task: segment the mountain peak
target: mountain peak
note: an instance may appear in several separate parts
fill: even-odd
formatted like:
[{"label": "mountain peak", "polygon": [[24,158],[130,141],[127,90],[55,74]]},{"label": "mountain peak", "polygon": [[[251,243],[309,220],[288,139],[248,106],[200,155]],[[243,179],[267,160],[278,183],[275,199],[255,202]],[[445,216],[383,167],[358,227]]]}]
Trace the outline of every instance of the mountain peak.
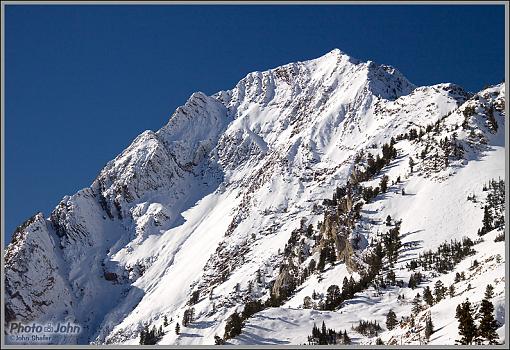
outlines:
[{"label": "mountain peak", "polygon": [[339,57],[344,55],[345,56],[350,56],[341,50],[337,48],[335,48],[328,52],[324,55],[322,57],[328,56],[332,56]]},{"label": "mountain peak", "polygon": [[[314,294],[325,296],[345,279],[358,283],[358,277],[373,273],[364,265],[374,246],[384,240],[383,232],[396,230],[402,239],[402,258],[392,261],[401,281],[410,280],[413,272],[406,267],[408,259],[420,259],[420,253],[467,234],[474,240],[482,222],[484,194],[481,185],[503,174],[505,115],[504,85],[494,86],[471,98],[456,85],[445,84],[416,88],[399,71],[391,66],[357,60],[336,48],[320,57],[248,74],[231,89],[209,96],[197,91],[174,113],[159,131],[145,131],[103,169],[91,187],[63,199],[47,220],[40,213],[21,225],[6,254],[7,319],[19,321],[74,320],[85,328],[76,343],[141,344],[144,325],[163,329],[159,344],[210,345],[223,335],[231,315],[244,309],[242,317],[255,306],[260,313],[243,321],[242,335],[228,341],[234,344],[253,341],[303,344],[312,328],[309,320],[326,318],[329,327],[349,330],[359,318],[383,322],[390,308],[406,318],[410,311],[410,303],[398,302],[394,291],[411,301],[417,291],[397,283],[375,289],[360,286],[355,303],[348,300],[325,311]],[[482,254],[504,253],[504,246],[491,238],[480,243],[477,258],[483,267],[500,269],[497,278],[504,276],[504,264]],[[466,269],[468,280],[456,282],[458,297],[479,295],[489,278],[474,276]],[[433,305],[434,322],[439,330],[454,322],[454,305],[439,317],[445,304],[452,302],[444,300]],[[174,331],[178,318],[182,323],[191,309],[194,314],[181,336]],[[504,283],[494,283],[496,297],[504,308]],[[374,340],[359,333],[352,340],[357,344],[368,344]],[[433,285],[436,276],[425,270],[423,284]],[[381,329],[381,338],[387,345],[395,334]],[[440,330],[434,338],[451,343]],[[462,287],[472,283],[471,291]],[[453,274],[443,281],[453,281]]]}]

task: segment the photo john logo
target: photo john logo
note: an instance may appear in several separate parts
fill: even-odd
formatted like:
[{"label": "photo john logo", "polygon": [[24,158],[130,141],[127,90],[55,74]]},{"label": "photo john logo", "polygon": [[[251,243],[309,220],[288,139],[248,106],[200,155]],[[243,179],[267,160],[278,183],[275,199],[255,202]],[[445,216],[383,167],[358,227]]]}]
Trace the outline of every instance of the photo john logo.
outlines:
[{"label": "photo john logo", "polygon": [[57,335],[59,336],[68,335],[72,336],[81,333],[81,326],[70,322],[53,324],[55,323],[40,324],[36,323],[28,324],[24,324],[20,322],[14,322],[9,324],[9,333],[11,337],[11,341],[16,342],[28,343],[29,342],[51,342],[53,336]]}]

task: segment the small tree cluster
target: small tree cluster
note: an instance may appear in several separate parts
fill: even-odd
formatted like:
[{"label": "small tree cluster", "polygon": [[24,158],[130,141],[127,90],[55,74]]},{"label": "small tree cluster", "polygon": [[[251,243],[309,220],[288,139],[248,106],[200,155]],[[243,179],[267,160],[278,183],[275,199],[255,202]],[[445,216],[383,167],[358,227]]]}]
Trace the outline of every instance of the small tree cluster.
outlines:
[{"label": "small tree cluster", "polygon": [[244,324],[244,321],[252,316],[256,313],[263,310],[267,306],[259,300],[253,300],[246,303],[243,310],[240,314],[236,312],[230,315],[226,322],[225,331],[223,339],[225,340],[230,339],[240,334],[241,334],[242,328]]},{"label": "small tree cluster", "polygon": [[183,326],[186,327],[193,321],[194,315],[194,308],[189,308],[185,310],[183,314],[182,323]]},{"label": "small tree cluster", "polygon": [[199,300],[199,290],[195,290],[197,291],[192,292],[192,294],[188,303],[189,305],[193,305],[197,303]]},{"label": "small tree cluster", "polygon": [[265,308],[262,302],[258,300],[253,300],[255,301],[250,301],[246,303],[244,308],[241,314],[242,319],[245,320],[252,316],[256,313],[261,311]]},{"label": "small tree cluster", "polygon": [[439,144],[439,148],[443,153],[442,160],[443,158],[443,164],[445,168],[449,166],[451,157],[454,159],[461,159],[464,153],[464,149],[462,145],[457,142],[457,133],[454,132],[450,138],[446,137],[446,135],[444,139],[440,139]]},{"label": "small tree cluster", "polygon": [[504,231],[500,233],[495,237],[494,242],[504,242],[505,240],[505,235]]},{"label": "small tree cluster", "polygon": [[484,213],[482,221],[482,227],[478,231],[478,235],[482,236],[494,229],[500,229],[504,228],[505,192],[505,181],[500,179],[497,181],[493,178],[489,183],[488,187],[484,184],[484,191],[489,191],[484,209]]},{"label": "small tree cluster", "polygon": [[362,196],[365,202],[367,203],[371,202],[373,198],[377,197],[377,196],[380,192],[379,186],[374,188],[371,186],[367,186],[369,187],[364,187],[362,192]]},{"label": "small tree cluster", "polygon": [[469,345],[474,343],[479,344],[486,340],[490,345],[498,344],[499,335],[497,334],[497,330],[500,326],[496,319],[494,317],[494,305],[490,300],[493,296],[493,289],[492,285],[487,285],[485,295],[481,303],[476,317],[479,321],[479,326],[477,327],[475,323],[475,313],[471,303],[467,300],[456,307],[456,317],[459,323],[458,329],[461,337],[457,342],[463,345]]},{"label": "small tree cluster", "polygon": [[355,281],[352,276],[348,279],[344,277],[341,294],[339,287],[335,285],[331,285],[328,289],[326,295],[326,300],[322,308],[328,310],[333,310],[340,306],[342,302],[353,298],[355,294],[364,290],[374,283],[375,278],[378,276],[382,266],[382,252],[376,250],[365,257],[365,261],[369,266],[367,270],[362,270],[360,273],[361,277],[359,281]]},{"label": "small tree cluster", "polygon": [[411,274],[410,279],[409,277],[408,287],[412,289],[414,289],[422,282],[423,278],[422,274],[420,272],[416,272],[416,273]]},{"label": "small tree cluster", "polygon": [[335,344],[347,345],[351,343],[351,341],[345,329],[342,333],[342,331],[337,331],[333,329],[327,329],[324,320],[320,329],[314,324],[312,330],[312,334],[308,338],[308,345],[337,345]]},{"label": "small tree cluster", "polygon": [[409,134],[406,134],[408,139],[411,141],[416,139],[420,137],[419,136],[418,132],[415,128],[411,128],[408,133]]},{"label": "small tree cluster", "polygon": [[460,272],[456,272],[455,279],[454,277],[454,282],[457,283],[461,281],[464,281],[466,279],[465,274],[464,272],[458,273]]},{"label": "small tree cluster", "polygon": [[364,171],[359,169],[358,167],[355,167],[351,176],[355,183],[366,181],[370,179],[374,176],[380,173],[383,167],[389,164],[397,155],[397,151],[394,147],[395,143],[396,143],[393,137],[390,142],[383,145],[382,148],[382,154],[377,154],[375,158],[371,152],[367,152],[366,159],[366,166]]},{"label": "small tree cluster", "polygon": [[442,243],[435,251],[429,250],[424,252],[419,255],[418,259],[414,259],[407,264],[408,270],[413,270],[420,266],[424,270],[434,270],[440,273],[445,273],[453,270],[456,264],[466,257],[472,255],[475,251],[471,248],[474,244],[472,240],[466,237],[461,240],[463,241],[452,240],[450,243],[446,242]]},{"label": "small tree cluster", "polygon": [[360,320],[358,324],[358,325],[352,327],[355,331],[365,336],[370,337],[378,336],[379,333],[382,329],[377,321],[368,321]]},{"label": "small tree cluster", "polygon": [[140,333],[140,339],[139,344],[144,345],[154,345],[163,337],[164,333],[162,328],[161,325],[158,331],[154,325],[150,331],[148,325],[146,325]]}]

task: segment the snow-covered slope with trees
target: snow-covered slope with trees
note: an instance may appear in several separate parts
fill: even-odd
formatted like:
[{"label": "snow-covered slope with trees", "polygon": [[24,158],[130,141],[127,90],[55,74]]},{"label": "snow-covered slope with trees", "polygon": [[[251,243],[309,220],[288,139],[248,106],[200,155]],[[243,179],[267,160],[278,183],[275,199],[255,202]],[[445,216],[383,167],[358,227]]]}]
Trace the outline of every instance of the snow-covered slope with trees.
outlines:
[{"label": "snow-covered slope with trees", "polygon": [[[75,321],[85,328],[77,338],[58,340],[81,343],[131,344],[146,343],[173,344],[309,344],[313,323],[347,333],[353,343],[369,344],[374,342],[452,344],[459,338],[454,308],[468,297],[476,308],[481,302],[487,283],[493,286],[499,341],[504,341],[505,242],[493,240],[504,231],[504,201],[500,204],[504,174],[505,87],[503,83],[472,94],[451,83],[417,88],[393,67],[357,60],[336,49],[319,58],[249,74],[232,89],[209,96],[196,92],[172,116],[160,130],[141,133],[124,152],[108,163],[91,186],[63,199],[47,219],[38,213],[18,229],[6,251],[6,321]],[[439,272],[426,266],[414,266],[423,253],[453,239],[460,241],[467,237],[472,241],[471,251],[455,264]],[[430,305],[413,308],[412,298],[440,280],[447,286],[454,285],[455,293]],[[380,322],[381,328],[376,335],[352,329],[360,320]],[[389,331],[384,322],[391,308],[402,323]],[[422,330],[430,314],[436,331],[426,341]],[[414,287],[408,280],[420,271],[423,279]],[[465,272],[465,279],[453,283],[456,273]],[[479,265],[469,269],[475,259]]]}]

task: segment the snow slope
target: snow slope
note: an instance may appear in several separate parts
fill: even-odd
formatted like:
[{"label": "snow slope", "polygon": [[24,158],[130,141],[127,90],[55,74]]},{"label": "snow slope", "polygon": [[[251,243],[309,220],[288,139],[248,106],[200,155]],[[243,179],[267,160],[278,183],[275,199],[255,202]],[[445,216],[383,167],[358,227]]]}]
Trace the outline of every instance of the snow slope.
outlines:
[{"label": "snow slope", "polygon": [[[126,150],[107,164],[90,187],[65,197],[46,220],[39,214],[22,227],[6,251],[6,293],[7,320],[73,320],[85,326],[76,343],[138,344],[143,325],[161,327],[164,315],[171,320],[158,344],[214,344],[214,335],[223,336],[227,318],[234,310],[241,311],[247,300],[267,299],[284,263],[283,252],[293,231],[303,223],[315,225],[322,220],[323,200],[350,178],[359,151],[378,153],[381,146],[396,137],[397,156],[378,176],[362,185],[378,185],[381,175],[389,175],[390,183],[400,176],[402,181],[389,187],[389,191],[364,205],[353,233],[369,241],[385,230],[384,221],[387,215],[402,220],[402,242],[418,242],[417,248],[402,255],[400,265],[424,249],[433,249],[449,238],[475,237],[484,211],[466,200],[467,194],[480,193],[482,184],[490,179],[504,176],[504,83],[472,95],[452,83],[417,88],[393,67],[357,60],[336,49],[319,58],[249,74],[232,89],[209,96],[197,92],[171,116],[168,123],[156,132],[147,131],[138,136]],[[389,307],[401,313],[409,311],[410,305],[396,305],[395,294],[411,294],[409,289],[391,290],[376,296],[369,289],[336,311],[303,310],[303,298],[315,291],[323,294],[331,283],[341,285],[344,276],[360,276],[340,262],[320,274],[312,274],[281,307],[264,309],[248,320],[242,334],[229,342],[240,344],[304,344],[314,322],[325,319],[329,327],[347,329],[361,317],[383,319]],[[454,134],[465,151],[444,168],[438,168],[432,156],[419,158],[424,148],[443,153],[438,141]],[[453,344],[453,303],[436,311],[446,326],[431,342],[438,344]],[[173,331],[194,292],[198,292],[193,322],[178,335]],[[399,139],[400,134],[437,124],[437,132],[428,132],[419,140]],[[53,275],[40,274],[38,256],[44,256]],[[477,254],[504,247],[504,243],[489,244],[489,238]],[[500,129],[495,133],[487,122],[490,109]],[[495,264],[496,278],[503,278],[504,252],[502,262]],[[475,108],[464,129],[459,126],[465,121],[465,109]],[[319,257],[316,248],[306,246],[313,252],[301,265]],[[476,277],[476,288],[483,289],[488,278]],[[409,156],[417,162],[412,174],[409,168]],[[355,342],[366,343],[374,340],[353,336]],[[409,278],[403,269],[397,278]],[[22,271],[16,268],[19,263],[27,267]],[[387,341],[392,334],[380,335]]]}]

